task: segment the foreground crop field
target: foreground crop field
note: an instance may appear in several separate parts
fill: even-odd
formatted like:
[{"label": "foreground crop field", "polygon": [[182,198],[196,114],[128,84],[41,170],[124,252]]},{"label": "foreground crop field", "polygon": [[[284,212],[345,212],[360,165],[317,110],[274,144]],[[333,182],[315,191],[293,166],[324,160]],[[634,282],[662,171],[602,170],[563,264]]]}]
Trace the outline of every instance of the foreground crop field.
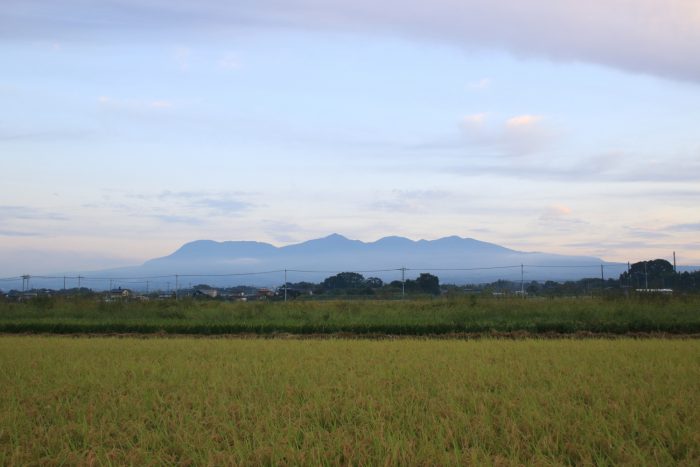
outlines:
[{"label": "foreground crop field", "polygon": [[405,339],[392,341],[328,340],[196,339],[190,338],[144,339],[33,337],[2,337],[0,345],[0,464],[235,464],[406,464],[437,465],[474,463],[511,464],[612,463],[668,465],[697,465],[700,460],[700,340],[521,340],[438,341]]},{"label": "foreground crop field", "polygon": [[251,333],[255,334],[286,333],[304,334],[331,333],[422,335],[453,333],[482,333],[524,331],[531,333],[566,333],[585,332],[621,334],[658,332],[680,334],[700,333],[700,296],[615,298],[497,299],[472,296],[458,299],[409,300],[405,301],[347,300],[279,303],[274,302],[231,303],[210,301],[178,300],[107,303],[93,299],[42,299],[21,303],[0,302],[0,332],[11,333],[123,333],[220,334]]}]

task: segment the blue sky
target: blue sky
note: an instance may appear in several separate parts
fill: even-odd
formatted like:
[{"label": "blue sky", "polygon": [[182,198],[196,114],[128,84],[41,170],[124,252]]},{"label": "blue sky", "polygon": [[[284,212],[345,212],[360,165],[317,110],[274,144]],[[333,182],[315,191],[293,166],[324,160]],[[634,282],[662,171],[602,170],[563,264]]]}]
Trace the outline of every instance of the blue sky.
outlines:
[{"label": "blue sky", "polygon": [[0,275],[96,268],[135,263],[168,253],[191,239],[258,240],[281,245],[338,232],[352,238],[372,241],[388,234],[430,239],[451,235],[476,238],[523,250],[599,255],[608,260],[632,261],[678,254],[682,264],[700,264],[700,5],[692,0],[593,0],[588,2],[481,0],[389,1],[381,5],[366,1],[262,0],[255,2],[129,0],[56,2],[7,0],[0,14],[0,159],[2,178],[0,186]]}]

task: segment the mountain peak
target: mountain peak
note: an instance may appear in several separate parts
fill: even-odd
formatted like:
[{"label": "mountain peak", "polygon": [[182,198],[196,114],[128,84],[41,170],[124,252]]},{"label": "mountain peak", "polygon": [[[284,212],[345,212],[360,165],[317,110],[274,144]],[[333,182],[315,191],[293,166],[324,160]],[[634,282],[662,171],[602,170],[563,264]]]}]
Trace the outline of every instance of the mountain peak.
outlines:
[{"label": "mountain peak", "polygon": [[436,242],[457,242],[473,240],[468,238],[464,238],[454,235],[450,236],[442,237],[433,241]]},{"label": "mountain peak", "polygon": [[320,238],[319,240],[341,240],[345,241],[350,239],[340,234],[336,233],[333,233],[325,237]]},{"label": "mountain peak", "polygon": [[413,241],[405,237],[399,236],[385,236],[376,241],[378,242],[387,241],[408,241],[413,242]]},{"label": "mountain peak", "polygon": [[397,248],[404,247],[408,247],[416,243],[412,240],[405,237],[399,236],[386,236],[372,243],[375,247],[393,247]]},{"label": "mountain peak", "polygon": [[170,259],[190,261],[194,261],[206,259],[261,255],[270,255],[276,248],[270,244],[253,241],[230,241],[220,242],[212,240],[196,240],[184,244],[184,245],[170,255],[162,258],[157,258],[146,262],[161,261]]}]

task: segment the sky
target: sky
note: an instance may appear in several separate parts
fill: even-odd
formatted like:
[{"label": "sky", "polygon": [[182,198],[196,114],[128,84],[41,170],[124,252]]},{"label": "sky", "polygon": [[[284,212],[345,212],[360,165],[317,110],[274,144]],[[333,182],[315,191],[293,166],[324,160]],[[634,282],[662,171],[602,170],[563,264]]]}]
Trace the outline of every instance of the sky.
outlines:
[{"label": "sky", "polygon": [[598,256],[613,262],[678,257],[679,264],[700,264],[700,3],[696,0],[382,0],[61,0],[2,0],[0,20],[0,275],[85,270],[135,264],[170,253],[186,242],[199,239],[265,241],[279,246],[337,233],[367,242],[391,235],[430,239],[453,235],[475,238],[520,250]]}]

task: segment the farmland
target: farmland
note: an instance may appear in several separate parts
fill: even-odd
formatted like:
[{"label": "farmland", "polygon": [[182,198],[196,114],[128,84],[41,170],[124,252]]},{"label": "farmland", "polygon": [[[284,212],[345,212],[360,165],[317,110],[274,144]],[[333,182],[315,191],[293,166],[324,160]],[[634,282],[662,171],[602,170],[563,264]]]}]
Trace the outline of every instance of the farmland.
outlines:
[{"label": "farmland", "polygon": [[437,465],[475,463],[508,464],[611,464],[697,465],[700,460],[700,398],[700,340],[623,339],[438,341],[434,340],[322,340],[85,338],[4,336],[0,346],[0,464],[259,464],[406,464]]},{"label": "farmland", "polygon": [[269,334],[282,333],[305,334],[349,333],[356,334],[432,335],[460,333],[525,332],[534,334],[591,332],[616,334],[647,333],[700,334],[700,296],[608,298],[602,297],[534,299],[508,298],[485,298],[474,296],[455,299],[421,299],[400,301],[352,300],[235,303],[215,301],[184,300],[105,302],[93,299],[40,298],[22,303],[0,302],[0,333],[154,333],[211,335],[224,334]]}]

